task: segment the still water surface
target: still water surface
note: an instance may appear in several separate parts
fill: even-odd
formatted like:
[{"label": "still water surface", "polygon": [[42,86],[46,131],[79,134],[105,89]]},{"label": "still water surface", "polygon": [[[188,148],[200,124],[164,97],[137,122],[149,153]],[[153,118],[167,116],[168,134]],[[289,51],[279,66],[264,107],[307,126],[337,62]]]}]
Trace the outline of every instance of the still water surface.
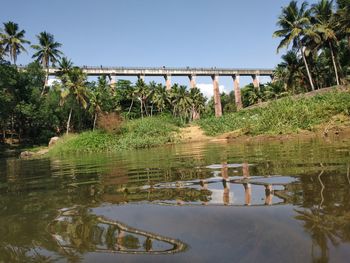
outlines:
[{"label": "still water surface", "polygon": [[111,154],[94,154],[32,160],[20,160],[8,157],[0,159],[0,262],[349,262],[350,251],[350,139],[339,138],[335,141],[319,140],[235,144],[237,143],[191,144]]}]

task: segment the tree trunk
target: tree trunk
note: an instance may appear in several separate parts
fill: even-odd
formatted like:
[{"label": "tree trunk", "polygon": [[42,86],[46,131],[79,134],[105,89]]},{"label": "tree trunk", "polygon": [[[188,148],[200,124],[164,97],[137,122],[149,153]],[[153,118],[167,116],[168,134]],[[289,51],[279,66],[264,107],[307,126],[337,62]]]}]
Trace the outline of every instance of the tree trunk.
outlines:
[{"label": "tree trunk", "polygon": [[14,117],[12,113],[11,118],[11,138],[10,136],[11,140],[10,138],[11,144],[13,143],[13,139],[14,125]]},{"label": "tree trunk", "polygon": [[147,107],[146,98],[143,103],[146,115],[147,116],[149,116],[147,109]]},{"label": "tree trunk", "polygon": [[141,112],[141,116],[143,119],[143,104],[142,99],[140,100],[141,104],[141,108],[140,106]]},{"label": "tree trunk", "polygon": [[49,71],[49,67],[47,65],[46,69],[45,80],[42,91],[40,96],[41,98],[44,94],[46,87],[48,84]]},{"label": "tree trunk", "polygon": [[70,123],[72,112],[72,107],[70,110],[68,119],[67,124],[67,128],[66,133],[68,136],[69,133]]},{"label": "tree trunk", "polygon": [[130,114],[134,101],[134,100],[133,98],[127,114],[128,116]]},{"label": "tree trunk", "polygon": [[329,40],[329,45],[331,53],[332,60],[335,72],[336,80],[337,85],[340,85],[338,74],[338,71],[336,65],[335,58],[332,45],[330,41]]},{"label": "tree trunk", "polygon": [[314,91],[315,89],[311,75],[309,69],[305,56],[303,49],[302,50],[303,46],[301,44],[300,40],[298,38],[298,42],[301,54],[306,68],[308,76],[311,86],[312,90]]},{"label": "tree trunk", "polygon": [[93,128],[93,132],[95,129],[97,118],[97,112],[95,111],[94,117]]}]

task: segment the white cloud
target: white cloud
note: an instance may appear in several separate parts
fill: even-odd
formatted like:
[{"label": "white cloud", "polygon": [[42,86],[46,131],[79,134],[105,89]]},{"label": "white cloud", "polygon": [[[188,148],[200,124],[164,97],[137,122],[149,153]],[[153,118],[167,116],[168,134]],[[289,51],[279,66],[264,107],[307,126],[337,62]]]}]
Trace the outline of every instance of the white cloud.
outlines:
[{"label": "white cloud", "polygon": [[[198,83],[197,82],[196,87],[199,88],[204,95],[205,96],[209,99],[213,96],[213,84],[202,83]],[[225,92],[223,93],[229,94],[229,90],[224,87],[226,86],[222,85],[219,85],[219,89],[220,93]]]}]

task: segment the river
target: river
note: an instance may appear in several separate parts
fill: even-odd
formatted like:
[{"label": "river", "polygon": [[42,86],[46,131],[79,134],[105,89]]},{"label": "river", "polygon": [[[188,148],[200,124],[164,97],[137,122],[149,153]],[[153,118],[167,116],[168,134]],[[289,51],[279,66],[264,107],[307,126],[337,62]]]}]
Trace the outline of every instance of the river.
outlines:
[{"label": "river", "polygon": [[0,262],[216,262],[349,262],[350,251],[350,138],[337,138],[331,140],[327,139],[283,140],[241,143],[228,142],[183,144],[143,150],[129,151],[112,154],[83,154],[33,160],[20,160],[14,157],[1,157],[0,162]]}]

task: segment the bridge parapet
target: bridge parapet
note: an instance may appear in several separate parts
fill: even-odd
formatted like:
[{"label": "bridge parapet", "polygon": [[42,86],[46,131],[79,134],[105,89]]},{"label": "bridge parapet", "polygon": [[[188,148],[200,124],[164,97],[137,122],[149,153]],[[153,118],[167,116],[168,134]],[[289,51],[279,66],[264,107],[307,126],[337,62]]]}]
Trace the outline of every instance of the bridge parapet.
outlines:
[{"label": "bridge parapet", "polygon": [[[137,76],[141,75],[148,76],[164,76],[168,75],[175,76],[188,76],[192,75],[201,76],[211,76],[215,75],[222,76],[235,76],[233,75],[250,76],[256,75],[263,76],[269,76],[273,75],[273,69],[266,69],[262,68],[252,69],[218,68],[192,68],[186,67],[186,68],[150,67],[98,67],[84,66],[80,68],[88,75],[91,76],[109,75],[132,76]],[[49,75],[56,75],[59,70],[56,68],[49,68]]]}]

